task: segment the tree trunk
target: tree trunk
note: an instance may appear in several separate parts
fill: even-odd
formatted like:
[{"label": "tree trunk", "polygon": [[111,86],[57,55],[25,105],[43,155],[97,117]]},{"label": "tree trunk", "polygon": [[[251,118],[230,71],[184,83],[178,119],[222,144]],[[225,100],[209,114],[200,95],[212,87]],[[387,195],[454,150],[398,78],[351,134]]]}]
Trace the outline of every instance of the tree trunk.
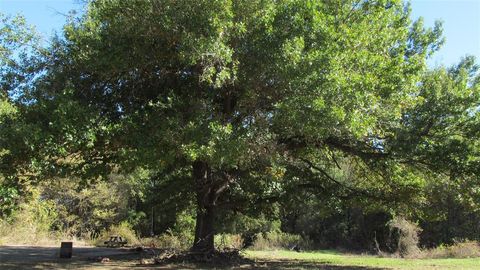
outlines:
[{"label": "tree trunk", "polygon": [[214,237],[215,233],[213,228],[214,216],[215,211],[213,207],[205,207],[202,209],[197,210],[196,224],[194,244],[193,243],[192,251],[203,252],[208,253],[214,251]]},{"label": "tree trunk", "polygon": [[193,162],[193,177],[195,181],[196,196],[197,202],[197,210],[195,234],[194,242],[191,251],[200,252],[206,253],[214,251],[214,228],[215,208],[216,192],[213,186],[213,183],[209,166],[206,162],[198,161]]}]

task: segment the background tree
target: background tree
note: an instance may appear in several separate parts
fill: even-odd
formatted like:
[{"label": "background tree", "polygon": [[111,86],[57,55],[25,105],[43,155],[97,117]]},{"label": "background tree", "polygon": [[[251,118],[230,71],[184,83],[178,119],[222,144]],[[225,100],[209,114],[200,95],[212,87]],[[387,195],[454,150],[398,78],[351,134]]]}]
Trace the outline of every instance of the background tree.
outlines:
[{"label": "background tree", "polygon": [[21,90],[22,83],[32,76],[27,74],[27,71],[32,71],[35,61],[30,64],[29,60],[32,60],[32,54],[38,49],[35,45],[38,40],[32,27],[27,26],[23,16],[11,17],[0,13],[0,217],[5,217],[9,216],[21,198],[26,192],[25,187],[30,179],[30,173],[29,166],[33,137],[31,132],[31,126],[24,118],[22,112],[22,104],[16,102],[15,98]]}]

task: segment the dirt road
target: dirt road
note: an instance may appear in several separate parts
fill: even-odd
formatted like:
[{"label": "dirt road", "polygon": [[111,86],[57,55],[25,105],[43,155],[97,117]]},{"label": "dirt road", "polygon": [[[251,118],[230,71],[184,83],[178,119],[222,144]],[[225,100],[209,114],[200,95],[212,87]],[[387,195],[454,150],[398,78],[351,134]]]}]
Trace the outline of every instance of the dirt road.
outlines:
[{"label": "dirt road", "polygon": [[[148,266],[140,265],[140,260],[144,255],[126,248],[117,249],[113,248],[83,247],[74,247],[73,252],[73,257],[70,259],[59,259],[59,247],[43,247],[21,246],[0,246],[0,269],[79,269],[130,269],[134,268],[145,269],[149,269]],[[102,262],[98,261],[102,258],[109,258]]]}]

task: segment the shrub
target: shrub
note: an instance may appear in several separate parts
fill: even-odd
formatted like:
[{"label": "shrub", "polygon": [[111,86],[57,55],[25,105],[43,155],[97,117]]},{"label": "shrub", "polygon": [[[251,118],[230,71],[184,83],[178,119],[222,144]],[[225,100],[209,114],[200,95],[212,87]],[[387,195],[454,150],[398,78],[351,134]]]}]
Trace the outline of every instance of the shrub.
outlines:
[{"label": "shrub", "polygon": [[98,232],[122,221],[128,218],[129,195],[125,193],[117,179],[111,176],[108,183],[102,181],[86,185],[82,184],[82,180],[77,178],[64,179],[66,178],[53,179],[42,183],[41,189],[43,197],[55,202],[56,210],[59,216],[56,226],[59,230],[69,231],[74,235],[83,235],[88,231]]},{"label": "shrub", "polygon": [[53,202],[49,200],[44,200],[40,198],[39,193],[33,189],[32,200],[28,203],[21,204],[16,212],[14,212],[9,221],[4,220],[0,220],[0,241],[4,243],[19,244],[29,244],[33,245],[40,244],[54,244],[61,235],[52,233],[51,230],[52,226],[58,217]]},{"label": "shrub", "polygon": [[[190,248],[193,242],[193,236],[190,237],[189,234],[192,234],[186,232],[179,234],[172,230],[167,230],[167,232],[155,237],[145,238],[141,240],[144,246],[152,247],[164,249],[186,250]],[[232,234],[222,234],[215,236],[215,247],[220,250],[231,248],[240,249],[243,247],[243,240],[240,235]]]},{"label": "shrub", "polygon": [[425,250],[423,253],[423,257],[428,258],[465,258],[480,257],[480,246],[478,242],[474,241],[466,241],[464,242],[458,242],[454,244],[449,246],[441,245],[436,248]]},{"label": "shrub", "polygon": [[162,249],[166,249],[185,250],[189,248],[192,242],[188,241],[187,239],[180,236],[176,235],[169,229],[167,232],[155,237],[143,238],[142,241],[142,245],[144,246],[158,248]]},{"label": "shrub", "polygon": [[419,234],[421,230],[418,225],[409,221],[402,217],[396,217],[388,223],[390,228],[391,232],[395,232],[398,238],[397,245],[397,253],[402,257],[419,257],[421,252],[418,246],[419,240]]},{"label": "shrub", "polygon": [[194,241],[194,235],[193,233],[195,229],[195,219],[193,213],[189,213],[188,211],[183,211],[178,214],[174,225],[172,229],[167,230],[167,235],[162,237],[166,239],[171,239],[175,238],[179,245],[178,249],[185,249],[189,247]]},{"label": "shrub", "polygon": [[190,211],[186,210],[181,212],[177,214],[174,225],[170,228],[164,233],[160,235],[153,237],[143,238],[141,243],[145,246],[154,247],[164,249],[186,250],[186,249],[190,248],[194,240],[194,236],[193,232],[195,228],[195,221],[194,214]]},{"label": "shrub", "polygon": [[215,246],[218,250],[231,249],[242,249],[244,245],[244,242],[242,236],[238,234],[218,234],[220,235],[215,235]]},{"label": "shrub", "polygon": [[299,246],[302,249],[310,249],[312,243],[307,239],[302,238],[300,235],[297,235],[280,232],[269,232],[264,234],[261,233],[257,234],[251,249],[256,250],[267,250],[286,249],[290,249],[295,246]]},{"label": "shrub", "polygon": [[105,230],[100,233],[100,237],[96,238],[93,243],[97,246],[101,246],[104,245],[104,242],[110,239],[110,236],[120,236],[125,240],[126,240],[128,245],[139,245],[141,244],[136,235],[135,231],[133,230],[131,225],[127,222],[123,222],[117,225],[113,225],[107,230]]},{"label": "shrub", "polygon": [[[6,186],[1,183],[1,174],[0,176],[0,218],[8,218],[13,213],[16,208],[16,203],[20,196],[18,190],[15,188]],[[0,156],[2,155],[2,151],[0,149]]]}]

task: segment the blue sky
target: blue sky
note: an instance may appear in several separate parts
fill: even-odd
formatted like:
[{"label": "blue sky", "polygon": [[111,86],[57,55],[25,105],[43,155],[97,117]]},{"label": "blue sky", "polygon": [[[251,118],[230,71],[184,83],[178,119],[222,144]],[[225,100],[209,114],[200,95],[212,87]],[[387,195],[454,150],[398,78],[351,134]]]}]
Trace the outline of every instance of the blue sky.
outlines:
[{"label": "blue sky", "polygon": [[429,64],[434,67],[441,64],[450,65],[456,63],[462,57],[468,54],[475,55],[480,63],[480,0],[416,0],[412,2],[412,17],[415,18],[422,16],[427,26],[433,26],[435,20],[443,20],[444,34],[446,42],[441,50],[434,55]]},{"label": "blue sky", "polygon": [[[412,17],[416,18],[420,16],[424,17],[427,26],[433,26],[434,21],[439,19],[443,21],[444,31],[446,42],[442,49],[433,56],[429,61],[429,66],[447,65],[451,65],[457,62],[462,57],[468,54],[475,55],[480,63],[480,0],[412,0]],[[72,9],[81,9],[82,5],[80,0],[0,0],[0,12],[7,14],[12,14],[21,13],[25,16],[29,23],[35,25],[37,29],[44,37],[48,37],[55,30],[59,31],[65,20],[65,15]]]}]

